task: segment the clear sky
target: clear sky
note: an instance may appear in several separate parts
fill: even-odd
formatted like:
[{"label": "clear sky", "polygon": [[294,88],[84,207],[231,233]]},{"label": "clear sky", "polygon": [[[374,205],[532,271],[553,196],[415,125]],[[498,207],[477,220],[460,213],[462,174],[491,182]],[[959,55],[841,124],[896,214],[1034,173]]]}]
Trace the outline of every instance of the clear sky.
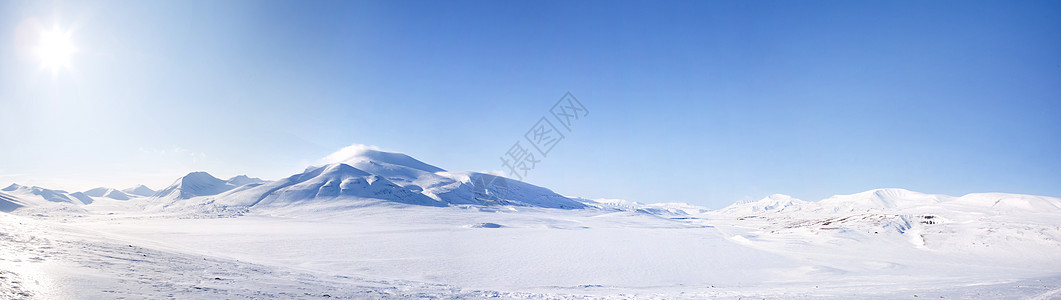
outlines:
[{"label": "clear sky", "polygon": [[[122,188],[142,182],[158,190],[189,171],[203,170],[223,178],[243,173],[272,180],[291,175],[346,145],[365,144],[404,153],[448,170],[501,171],[499,158],[569,90],[590,110],[530,173],[526,180],[567,195],[651,202],[686,202],[714,208],[779,192],[808,200],[888,186],[933,193],[1003,192],[1061,196],[1061,2],[993,1],[458,1],[0,1],[0,185],[15,182],[77,191],[101,185]],[[69,36],[69,60],[45,62],[31,50],[41,34],[57,28]]]}]

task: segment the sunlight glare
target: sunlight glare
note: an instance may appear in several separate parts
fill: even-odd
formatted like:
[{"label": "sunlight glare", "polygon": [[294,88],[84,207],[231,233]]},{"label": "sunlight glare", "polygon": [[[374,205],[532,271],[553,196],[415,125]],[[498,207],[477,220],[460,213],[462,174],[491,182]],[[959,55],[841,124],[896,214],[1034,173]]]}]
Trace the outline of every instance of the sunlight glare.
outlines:
[{"label": "sunlight glare", "polygon": [[71,33],[56,27],[50,30],[46,30],[41,32],[39,43],[36,49],[36,54],[40,60],[42,68],[49,69],[55,74],[61,69],[66,68],[70,68],[70,59],[72,55],[76,50],[71,40]]}]

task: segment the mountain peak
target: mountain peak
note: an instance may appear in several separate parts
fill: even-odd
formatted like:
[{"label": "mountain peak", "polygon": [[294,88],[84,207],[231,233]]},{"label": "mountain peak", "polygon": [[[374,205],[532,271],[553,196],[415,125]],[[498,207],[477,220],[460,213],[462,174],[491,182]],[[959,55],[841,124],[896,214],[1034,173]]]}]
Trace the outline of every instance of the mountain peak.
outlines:
[{"label": "mountain peak", "polygon": [[250,177],[246,175],[237,175],[227,180],[228,183],[236,187],[241,186],[248,184],[262,183],[266,181],[259,178]]},{"label": "mountain peak", "polygon": [[773,194],[756,201],[744,201],[738,202],[723,209],[724,211],[746,213],[753,213],[770,211],[795,210],[801,210],[801,206],[805,204],[806,202],[788,195],[782,194]]},{"label": "mountain peak", "polygon": [[188,180],[197,181],[219,181],[222,180],[204,171],[195,171],[189,173],[180,179],[186,181]]},{"label": "mountain peak", "polygon": [[825,207],[832,207],[834,211],[846,211],[872,209],[893,209],[936,204],[950,199],[954,197],[943,195],[929,194],[898,188],[879,188],[848,195],[836,195],[818,202]]},{"label": "mountain peak", "polygon": [[216,195],[232,188],[232,186],[225,181],[217,178],[206,172],[196,171],[181,177],[168,187],[158,192],[156,196],[162,198],[171,198],[186,199],[198,196]]},{"label": "mountain peak", "polygon": [[425,163],[402,153],[381,151],[378,147],[360,145],[353,145],[341,149],[338,151],[327,156],[324,160],[327,163],[343,163],[357,167],[363,164],[384,164],[400,166],[432,173],[445,171],[444,169]]},{"label": "mountain peak", "polygon": [[77,193],[74,194],[79,194],[87,196],[96,197],[104,197],[119,200],[128,200],[129,196],[125,193],[116,189],[103,187],[100,187]]},{"label": "mountain peak", "polygon": [[141,184],[140,185],[122,190],[124,193],[132,195],[143,196],[148,197],[153,195],[157,192]]},{"label": "mountain peak", "polygon": [[26,186],[15,184],[13,184],[1,190],[5,192],[12,192],[18,196],[38,197],[43,200],[50,202],[63,202],[75,204],[88,204],[92,202],[92,199],[79,192],[71,193],[61,190],[55,190],[34,186]]},{"label": "mountain peak", "polygon": [[247,184],[253,184],[264,183],[264,180],[243,175],[235,176],[227,180],[220,179],[206,172],[200,171],[187,173],[188,174],[178,179],[168,187],[153,195],[160,198],[187,199],[200,196],[210,196],[219,194]]},{"label": "mountain peak", "polygon": [[18,189],[22,187],[24,187],[20,185],[15,183],[12,183],[12,184],[2,189],[2,191],[13,191]]},{"label": "mountain peak", "polygon": [[758,201],[784,201],[799,200],[791,196],[784,194],[775,194],[777,193],[770,195]]},{"label": "mountain peak", "polygon": [[82,192],[82,193],[89,196],[96,197],[101,197],[103,196],[112,190],[111,188],[102,187],[99,187],[88,190]]}]

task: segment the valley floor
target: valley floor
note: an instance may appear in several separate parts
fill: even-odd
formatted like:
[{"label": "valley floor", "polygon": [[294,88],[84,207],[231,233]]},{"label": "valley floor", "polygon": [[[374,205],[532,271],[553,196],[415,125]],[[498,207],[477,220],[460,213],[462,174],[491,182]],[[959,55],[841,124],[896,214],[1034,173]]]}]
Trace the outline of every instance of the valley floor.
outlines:
[{"label": "valley floor", "polygon": [[[933,235],[920,232],[922,245],[911,244],[903,233],[862,233],[853,225],[841,232],[817,228],[784,226],[792,220],[742,219],[710,214],[683,217],[625,210],[568,210],[516,207],[368,207],[340,212],[284,211],[220,218],[193,218],[142,213],[116,202],[99,201],[85,213],[28,216],[0,213],[0,298],[66,299],[167,298],[229,299],[414,298],[749,298],[1015,298],[1049,299],[1061,297],[1061,247],[1035,240],[1041,247],[1009,256],[975,250],[955,250],[934,244]],[[1050,226],[1026,229],[1055,237]]]}]

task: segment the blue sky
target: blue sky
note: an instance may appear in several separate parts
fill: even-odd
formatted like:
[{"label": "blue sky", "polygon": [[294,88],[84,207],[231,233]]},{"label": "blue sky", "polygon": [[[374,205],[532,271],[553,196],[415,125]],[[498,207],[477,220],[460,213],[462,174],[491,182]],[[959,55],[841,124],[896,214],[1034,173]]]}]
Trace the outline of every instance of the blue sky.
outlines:
[{"label": "blue sky", "polygon": [[[996,1],[732,1],[620,2],[503,1],[0,1],[0,178],[0,185],[12,182],[73,190],[144,183],[159,189],[186,172],[204,170],[221,177],[245,174],[271,179],[287,176],[349,144],[366,144],[401,152],[449,170],[500,171],[500,157],[568,90],[591,111],[531,172],[526,180],[568,195],[652,202],[685,202],[719,208],[733,202],[782,193],[808,200],[884,187],[898,187],[932,193],[1003,192],[1061,196],[1061,6],[1058,2]],[[31,21],[67,29],[75,49],[68,67],[52,72],[24,53],[20,35]]]}]

